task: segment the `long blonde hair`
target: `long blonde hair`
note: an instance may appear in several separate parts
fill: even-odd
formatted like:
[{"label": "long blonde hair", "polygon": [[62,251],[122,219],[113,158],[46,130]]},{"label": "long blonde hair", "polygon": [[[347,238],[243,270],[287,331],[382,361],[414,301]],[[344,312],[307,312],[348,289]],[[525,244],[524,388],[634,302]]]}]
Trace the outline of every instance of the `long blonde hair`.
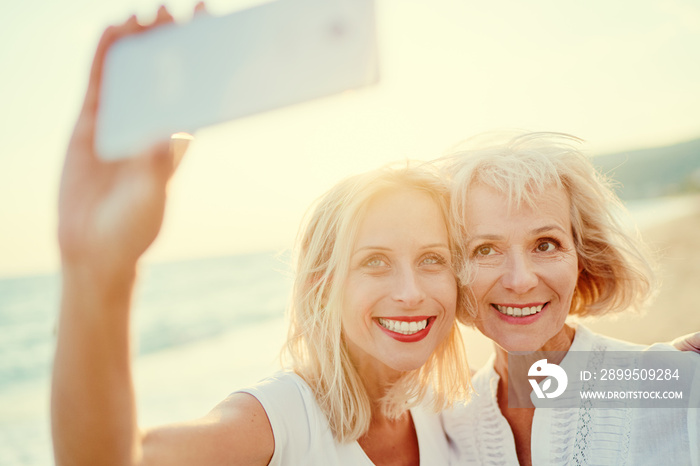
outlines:
[{"label": "long blonde hair", "polygon": [[[424,167],[385,168],[348,178],[342,181],[320,198],[298,238],[295,262],[295,278],[290,309],[290,327],[285,350],[293,368],[311,387],[322,410],[327,417],[336,439],[342,442],[355,441],[369,429],[371,414],[370,400],[360,377],[349,355],[347,346],[342,336],[341,319],[344,290],[342,286],[348,273],[351,249],[357,234],[357,229],[369,204],[380,194],[389,191],[408,188],[427,193],[435,200],[445,218],[451,245],[455,255],[459,253],[449,228],[449,198],[446,186],[433,170]],[[449,407],[457,400],[466,399],[470,385],[470,376],[460,331],[455,320],[450,333],[421,368],[404,374],[388,391],[382,402],[382,411],[393,419],[430,396],[434,410],[440,410]]]}]

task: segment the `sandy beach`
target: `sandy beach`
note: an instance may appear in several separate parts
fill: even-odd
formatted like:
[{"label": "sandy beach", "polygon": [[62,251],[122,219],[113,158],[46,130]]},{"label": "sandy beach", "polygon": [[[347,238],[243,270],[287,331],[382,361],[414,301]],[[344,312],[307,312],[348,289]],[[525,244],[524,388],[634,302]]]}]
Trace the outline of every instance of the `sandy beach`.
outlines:
[{"label": "sandy beach", "polygon": [[640,313],[626,312],[616,316],[607,317],[585,323],[592,329],[608,335],[633,342],[649,344],[658,341],[671,340],[680,335],[700,331],[700,314],[697,309],[700,304],[700,232],[700,197],[695,197],[695,213],[647,228],[642,233],[650,246],[659,256],[659,275],[661,282],[659,293],[648,308]]},{"label": "sandy beach", "polygon": [[[609,336],[636,343],[647,344],[672,340],[680,335],[700,331],[700,288],[700,196],[694,198],[695,211],[679,217],[646,227],[641,232],[644,238],[658,257],[660,285],[658,294],[648,307],[640,312],[630,311],[592,319],[585,319],[581,322],[595,331]],[[491,354],[492,343],[477,331],[470,328],[463,331],[470,364],[473,368],[481,367]]]}]

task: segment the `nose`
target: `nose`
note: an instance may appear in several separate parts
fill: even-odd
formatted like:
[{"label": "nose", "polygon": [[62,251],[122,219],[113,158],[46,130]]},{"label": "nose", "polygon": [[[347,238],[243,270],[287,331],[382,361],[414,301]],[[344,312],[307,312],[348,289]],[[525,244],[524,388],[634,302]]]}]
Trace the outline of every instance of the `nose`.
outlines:
[{"label": "nose", "polygon": [[525,294],[536,286],[538,282],[538,277],[535,271],[531,260],[525,253],[518,251],[508,256],[505,265],[506,268],[502,276],[501,280],[504,287],[518,294]]},{"label": "nose", "polygon": [[404,267],[396,272],[393,294],[393,300],[401,303],[407,307],[412,308],[416,307],[422,303],[425,299],[426,295],[419,276],[418,272],[409,267]]}]

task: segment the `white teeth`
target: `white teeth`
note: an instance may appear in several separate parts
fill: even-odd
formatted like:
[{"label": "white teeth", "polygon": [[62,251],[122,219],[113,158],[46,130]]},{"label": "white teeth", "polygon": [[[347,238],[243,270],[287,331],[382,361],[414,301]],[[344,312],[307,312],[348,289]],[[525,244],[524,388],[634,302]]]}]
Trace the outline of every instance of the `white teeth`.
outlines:
[{"label": "white teeth", "polygon": [[382,318],[379,318],[378,320],[380,324],[385,328],[391,331],[402,334],[406,335],[410,335],[422,330],[426,328],[429,320],[416,321],[412,322],[400,321]]},{"label": "white teeth", "polygon": [[544,306],[544,304],[542,305],[521,308],[517,307],[508,307],[499,305],[495,305],[498,311],[506,315],[518,317],[522,317],[532,315],[540,312]]}]

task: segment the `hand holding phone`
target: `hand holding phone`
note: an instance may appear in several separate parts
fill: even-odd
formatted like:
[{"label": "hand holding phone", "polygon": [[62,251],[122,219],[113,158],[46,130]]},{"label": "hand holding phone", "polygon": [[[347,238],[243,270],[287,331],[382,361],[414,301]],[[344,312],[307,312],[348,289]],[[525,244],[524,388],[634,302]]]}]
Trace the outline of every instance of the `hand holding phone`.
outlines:
[{"label": "hand holding phone", "polygon": [[178,159],[186,148],[186,141],[176,141],[174,146],[167,140],[151,145],[139,152],[139,156],[115,163],[107,163],[100,160],[95,148],[95,134],[99,110],[100,93],[106,55],[116,41],[156,29],[172,22],[173,18],[165,8],[160,8],[155,20],[149,24],[140,24],[134,15],[122,24],[107,28],[101,38],[94,56],[84,101],[68,145],[61,178],[58,208],[58,237],[63,269],[81,274],[106,286],[115,283],[125,283],[123,279],[133,273],[139,258],[156,237],[160,229],[166,201],[166,187],[177,166]]},{"label": "hand holding phone", "polygon": [[96,151],[103,160],[114,160],[127,157],[176,132],[193,132],[202,127],[374,83],[378,78],[373,0],[279,0],[221,17],[199,15],[185,25],[168,24],[135,36],[126,37],[112,46],[105,62],[96,137]]}]

